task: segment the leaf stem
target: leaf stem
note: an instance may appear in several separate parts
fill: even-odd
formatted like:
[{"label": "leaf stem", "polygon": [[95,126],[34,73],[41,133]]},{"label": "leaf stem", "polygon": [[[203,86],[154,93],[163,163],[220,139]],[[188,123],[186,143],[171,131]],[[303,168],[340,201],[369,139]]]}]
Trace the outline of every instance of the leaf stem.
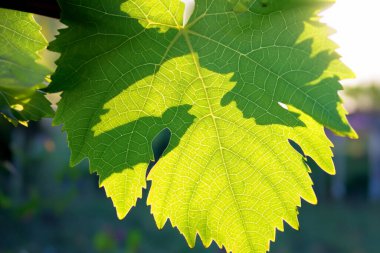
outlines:
[{"label": "leaf stem", "polygon": [[13,0],[9,1],[0,1],[0,8],[12,9],[15,10],[32,13],[46,16],[54,18],[60,18],[60,8],[58,3],[57,0]]}]

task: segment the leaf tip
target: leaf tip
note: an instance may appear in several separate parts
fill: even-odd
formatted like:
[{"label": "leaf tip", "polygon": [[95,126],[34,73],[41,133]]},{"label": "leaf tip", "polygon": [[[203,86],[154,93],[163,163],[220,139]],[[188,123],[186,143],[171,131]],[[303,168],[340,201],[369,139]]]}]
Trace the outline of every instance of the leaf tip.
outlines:
[{"label": "leaf tip", "polygon": [[122,212],[119,208],[116,208],[117,219],[118,218],[119,220],[123,220],[126,216],[127,214],[128,213],[123,210]]}]

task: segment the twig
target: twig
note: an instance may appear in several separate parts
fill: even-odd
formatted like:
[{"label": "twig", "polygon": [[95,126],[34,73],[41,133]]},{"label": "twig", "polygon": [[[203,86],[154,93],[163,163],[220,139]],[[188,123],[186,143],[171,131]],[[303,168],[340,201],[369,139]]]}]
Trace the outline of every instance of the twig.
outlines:
[{"label": "twig", "polygon": [[46,16],[54,18],[59,18],[60,16],[60,8],[58,2],[55,0],[0,0],[0,8],[3,8],[17,10]]}]

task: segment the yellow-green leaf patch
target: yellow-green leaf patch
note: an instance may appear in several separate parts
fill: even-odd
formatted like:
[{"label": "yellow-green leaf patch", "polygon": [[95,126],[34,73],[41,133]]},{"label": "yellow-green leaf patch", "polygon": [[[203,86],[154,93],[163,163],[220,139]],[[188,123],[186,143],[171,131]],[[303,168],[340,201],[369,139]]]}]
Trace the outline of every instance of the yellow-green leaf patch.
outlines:
[{"label": "yellow-green leaf patch", "polygon": [[[194,245],[198,234],[206,247],[213,241],[235,253],[259,253],[268,251],[270,241],[274,241],[276,229],[284,230],[283,221],[298,229],[297,210],[303,199],[311,203],[317,203],[306,162],[307,156],[312,157],[327,173],[334,174],[330,142],[324,132],[324,126],[341,135],[357,137],[348,123],[337,91],[341,89],[340,79],[350,76],[351,72],[339,61],[339,56],[335,53],[336,45],[328,39],[329,29],[319,22],[318,13],[332,1],[293,0],[285,1],[228,1],[224,0],[196,1],[194,12],[187,24],[183,26],[184,4],[179,0],[137,0],[121,1],[68,0],[60,2],[62,9],[62,21],[69,27],[63,30],[51,47],[62,54],[50,90],[63,92],[54,123],[64,125],[72,152],[72,164],[88,157],[92,171],[99,175],[100,183],[112,199],[119,217],[123,218],[136,203],[146,185],[146,176],[148,163],[154,159],[152,142],[161,131],[168,128],[171,133],[169,145],[147,177],[152,183],[147,200],[159,228],[169,221],[183,234],[190,246]],[[290,140],[298,144],[304,153],[299,153],[289,144]]]}]

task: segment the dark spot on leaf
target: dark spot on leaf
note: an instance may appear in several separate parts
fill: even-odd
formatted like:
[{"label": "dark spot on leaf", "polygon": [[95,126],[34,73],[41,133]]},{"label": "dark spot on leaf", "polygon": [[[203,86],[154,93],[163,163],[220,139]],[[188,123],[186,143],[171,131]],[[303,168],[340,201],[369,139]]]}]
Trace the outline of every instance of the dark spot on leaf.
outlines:
[{"label": "dark spot on leaf", "polygon": [[171,131],[167,128],[165,128],[153,139],[152,143],[152,147],[154,154],[155,161],[158,161],[160,157],[161,157],[168,145],[170,140],[171,135]]},{"label": "dark spot on leaf", "polygon": [[164,128],[153,140],[152,143],[152,147],[154,155],[154,161],[151,161],[147,169],[147,175],[148,175],[151,169],[157,162],[160,158],[168,146],[170,141],[171,136],[171,132],[168,128]]}]

